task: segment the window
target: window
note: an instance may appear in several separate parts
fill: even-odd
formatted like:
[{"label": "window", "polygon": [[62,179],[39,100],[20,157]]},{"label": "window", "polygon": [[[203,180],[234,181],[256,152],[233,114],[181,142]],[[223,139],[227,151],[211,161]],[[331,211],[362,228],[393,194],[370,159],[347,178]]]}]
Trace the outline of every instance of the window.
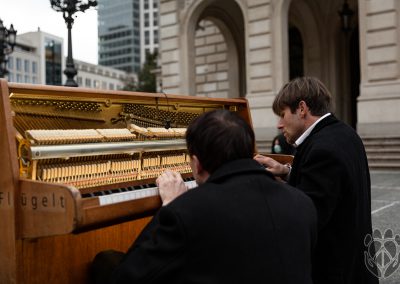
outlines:
[{"label": "window", "polygon": [[8,80],[9,82],[13,82],[14,80],[14,76],[12,72],[10,72],[7,74]]},{"label": "window", "polygon": [[32,72],[33,74],[37,74],[37,62],[33,61],[32,64]]},{"label": "window", "polygon": [[30,72],[29,68],[30,70],[29,66],[30,64],[29,60],[24,60],[24,70],[27,74],[28,73]]},{"label": "window", "polygon": [[21,60],[22,59],[18,58],[16,60],[16,69],[19,71],[21,71],[22,66],[20,65],[22,65]]},{"label": "window", "polygon": [[158,37],[158,30],[154,30],[153,33],[153,38],[154,36],[153,40],[155,44],[158,44],[158,40],[159,42]]},{"label": "window", "polygon": [[91,79],[87,78],[85,80],[85,87],[91,87]]},{"label": "window", "polygon": [[37,84],[37,77],[33,76],[32,78],[32,82],[33,84]]},{"label": "window", "polygon": [[63,56],[61,51],[62,47],[61,43],[55,41],[51,39],[45,39],[45,45],[44,64],[43,66],[45,74],[45,85],[62,85],[62,66]]},{"label": "window", "polygon": [[154,26],[158,26],[158,14],[159,13],[155,12],[153,14],[153,24]]},{"label": "window", "polygon": [[22,83],[22,78],[21,74],[17,74],[16,78],[18,83]]},{"label": "window", "polygon": [[145,43],[146,45],[150,44],[149,31],[145,31]]},{"label": "window", "polygon": [[114,84],[113,83],[109,83],[109,88],[110,90],[114,90]]},{"label": "window", "polygon": [[14,67],[14,58],[10,56],[8,59],[8,64],[7,68],[9,69],[13,69]]},{"label": "window", "polygon": [[25,83],[29,83],[30,81],[29,76],[27,75],[24,76],[24,81]]},{"label": "window", "polygon": [[77,82],[79,86],[82,86],[82,77],[78,76],[77,78]]}]

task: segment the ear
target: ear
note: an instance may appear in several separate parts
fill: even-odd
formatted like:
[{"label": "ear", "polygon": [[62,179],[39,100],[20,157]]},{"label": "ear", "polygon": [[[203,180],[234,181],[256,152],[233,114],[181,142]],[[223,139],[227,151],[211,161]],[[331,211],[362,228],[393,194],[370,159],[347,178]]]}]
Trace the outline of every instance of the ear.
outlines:
[{"label": "ear", "polygon": [[303,100],[299,102],[299,104],[298,108],[300,116],[303,118],[308,114],[309,110],[309,109],[305,101],[303,101]]},{"label": "ear", "polygon": [[205,183],[209,176],[209,174],[203,167],[197,156],[193,155],[191,157],[191,166],[193,173],[193,175],[196,181],[199,185]]},{"label": "ear", "polygon": [[193,170],[195,173],[195,174],[199,175],[203,172],[203,168],[199,160],[196,155],[192,155],[191,157],[193,166]]}]

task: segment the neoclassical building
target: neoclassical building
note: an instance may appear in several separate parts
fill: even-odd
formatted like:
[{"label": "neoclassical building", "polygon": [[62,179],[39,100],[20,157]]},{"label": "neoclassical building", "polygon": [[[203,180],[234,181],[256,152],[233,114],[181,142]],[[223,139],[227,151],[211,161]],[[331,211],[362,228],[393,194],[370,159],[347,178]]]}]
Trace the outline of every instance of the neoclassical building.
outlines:
[{"label": "neoclassical building", "polygon": [[[271,109],[273,99],[283,84],[292,78],[303,75],[319,77],[328,87],[334,98],[336,116],[355,128],[364,140],[369,151],[370,163],[374,164],[374,155],[384,155],[382,148],[400,147],[400,14],[400,1],[396,0],[160,0],[160,60],[163,91],[167,93],[214,97],[244,97],[248,99],[259,149],[266,150],[272,138],[276,133],[276,118]],[[396,161],[392,153],[384,163],[400,163],[400,157]]]}]

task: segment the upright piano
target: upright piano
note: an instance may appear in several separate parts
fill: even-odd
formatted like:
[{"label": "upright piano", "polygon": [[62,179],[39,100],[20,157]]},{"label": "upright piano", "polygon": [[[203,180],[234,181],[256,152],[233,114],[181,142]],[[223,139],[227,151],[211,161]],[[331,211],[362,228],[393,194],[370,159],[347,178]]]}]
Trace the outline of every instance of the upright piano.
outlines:
[{"label": "upright piano", "polygon": [[0,229],[0,283],[89,283],[88,269],[91,261],[99,251],[110,249],[126,251],[161,204],[155,181],[156,177],[167,168],[180,172],[189,187],[195,186],[191,173],[184,137],[186,129],[191,120],[204,112],[216,109],[225,109],[238,113],[251,125],[249,108],[246,99],[214,99],[200,97],[118,91],[104,91],[91,89],[9,83],[1,78],[0,83]]}]

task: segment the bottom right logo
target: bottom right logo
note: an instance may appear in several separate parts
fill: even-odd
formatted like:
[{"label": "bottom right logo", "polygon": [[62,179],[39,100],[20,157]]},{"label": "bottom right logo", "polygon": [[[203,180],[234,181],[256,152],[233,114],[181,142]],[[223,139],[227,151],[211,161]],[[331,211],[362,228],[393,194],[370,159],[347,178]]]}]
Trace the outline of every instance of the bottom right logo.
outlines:
[{"label": "bottom right logo", "polygon": [[364,251],[364,258],[365,264],[369,271],[373,274],[380,279],[384,279],[389,277],[394,274],[400,265],[400,235],[394,235],[391,229],[386,230],[383,235],[379,229],[375,229],[372,237],[371,234],[367,234],[364,239],[364,243],[366,247],[366,251]]}]

